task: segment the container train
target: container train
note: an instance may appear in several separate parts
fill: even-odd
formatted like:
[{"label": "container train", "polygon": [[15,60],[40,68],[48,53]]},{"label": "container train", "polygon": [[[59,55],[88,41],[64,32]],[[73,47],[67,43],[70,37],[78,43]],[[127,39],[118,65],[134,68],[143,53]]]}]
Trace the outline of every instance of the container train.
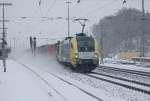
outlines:
[{"label": "container train", "polygon": [[62,41],[58,41],[56,45],[57,49],[56,47],[57,51],[56,56],[58,61],[62,63],[69,64],[72,68],[73,69],[79,71],[89,72],[93,70],[98,66],[99,62],[99,49],[97,40],[93,37],[91,36],[87,36],[87,35],[83,33],[79,33],[78,35],[77,33],[75,37],[67,37],[63,40]]}]

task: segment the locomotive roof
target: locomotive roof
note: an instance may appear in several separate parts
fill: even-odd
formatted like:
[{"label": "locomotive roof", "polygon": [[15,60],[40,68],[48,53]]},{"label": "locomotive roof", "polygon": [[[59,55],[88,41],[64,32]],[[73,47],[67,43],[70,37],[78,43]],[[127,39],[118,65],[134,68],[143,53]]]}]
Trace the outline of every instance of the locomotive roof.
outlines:
[{"label": "locomotive roof", "polygon": [[84,33],[78,33],[77,32],[76,37],[81,36],[86,36],[86,34]]}]

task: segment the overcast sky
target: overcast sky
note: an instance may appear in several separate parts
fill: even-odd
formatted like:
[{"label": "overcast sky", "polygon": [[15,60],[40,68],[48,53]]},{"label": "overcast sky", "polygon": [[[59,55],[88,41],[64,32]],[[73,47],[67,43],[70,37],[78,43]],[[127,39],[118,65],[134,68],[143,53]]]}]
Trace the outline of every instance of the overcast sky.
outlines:
[{"label": "overcast sky", "polygon": [[[67,22],[65,18],[66,18],[67,14],[67,7],[65,1],[66,0],[41,0],[41,1],[40,5],[39,2],[40,0],[0,0],[0,2],[10,2],[14,5],[5,9],[6,13],[6,18],[10,20],[10,22],[7,22],[6,26],[9,28],[7,32],[8,32],[8,37],[27,37],[31,35],[33,36],[42,37],[54,38],[65,37],[67,34]],[[95,23],[98,23],[99,20],[106,16],[115,14],[117,11],[124,7],[131,8],[136,8],[140,10],[141,10],[141,1],[143,0],[127,0],[127,3],[123,5],[123,3],[122,5],[123,0],[81,0],[80,4],[75,2],[78,0],[69,0],[73,2],[70,5],[70,14],[71,18],[75,17],[80,18],[87,18],[90,20],[87,24],[86,30],[90,31],[91,26]],[[72,35],[76,33],[81,31],[81,27],[80,24],[71,20],[71,33]],[[150,11],[150,0],[145,0],[145,9],[149,11]],[[63,17],[63,19],[57,19],[57,17]],[[26,19],[22,19],[21,17],[27,17]],[[0,12],[0,16],[2,17],[2,12]],[[0,7],[0,10],[2,10],[2,7]],[[47,18],[41,18],[43,17],[49,17]],[[2,22],[0,26],[1,28],[2,26]]]}]

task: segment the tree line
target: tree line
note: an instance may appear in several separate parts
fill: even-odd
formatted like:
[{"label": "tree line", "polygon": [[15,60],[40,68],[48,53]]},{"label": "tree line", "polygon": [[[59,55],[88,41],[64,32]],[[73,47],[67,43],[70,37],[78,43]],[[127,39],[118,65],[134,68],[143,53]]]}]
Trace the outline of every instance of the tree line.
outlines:
[{"label": "tree line", "polygon": [[143,14],[142,12],[138,10],[133,8],[127,9],[128,8],[124,8],[120,10],[115,14],[110,16],[105,17],[98,22],[97,24],[93,25],[92,30],[93,34],[95,35],[98,40],[103,39],[103,48],[104,56],[114,55],[120,52],[135,51],[141,51],[144,45],[145,54],[146,53],[148,53],[150,44],[150,14],[148,13],[146,13],[144,17],[142,16]]}]

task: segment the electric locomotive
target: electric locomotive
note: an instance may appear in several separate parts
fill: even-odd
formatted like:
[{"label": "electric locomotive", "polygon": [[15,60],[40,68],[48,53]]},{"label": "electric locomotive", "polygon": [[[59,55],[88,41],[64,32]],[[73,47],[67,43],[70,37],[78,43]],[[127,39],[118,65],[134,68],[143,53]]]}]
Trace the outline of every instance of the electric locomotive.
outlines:
[{"label": "electric locomotive", "polygon": [[99,62],[99,51],[98,44],[97,40],[93,37],[91,36],[87,36],[87,35],[83,33],[78,33],[80,34],[76,34],[76,37],[67,37],[63,40],[62,41],[58,41],[57,46],[56,44],[57,48],[57,59],[58,61],[64,63],[73,65],[71,67],[75,70],[87,71],[88,72],[93,70],[98,66]]}]

